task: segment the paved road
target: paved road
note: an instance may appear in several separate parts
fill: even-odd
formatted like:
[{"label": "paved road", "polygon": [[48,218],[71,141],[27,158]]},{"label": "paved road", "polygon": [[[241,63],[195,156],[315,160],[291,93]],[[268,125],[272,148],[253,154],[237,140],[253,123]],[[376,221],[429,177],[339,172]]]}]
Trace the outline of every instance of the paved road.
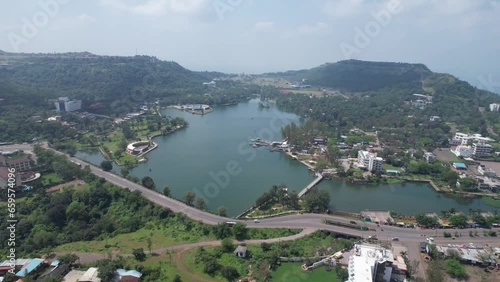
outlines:
[{"label": "paved road", "polygon": [[[233,221],[244,222],[248,227],[257,228],[294,228],[312,230],[326,230],[341,234],[363,238],[370,236],[376,236],[380,240],[392,240],[393,237],[397,237],[405,245],[412,248],[412,253],[416,251],[415,247],[418,242],[425,241],[425,237],[434,237],[436,244],[465,244],[472,242],[484,244],[493,242],[498,243],[497,239],[483,236],[473,237],[468,237],[469,229],[460,229],[459,232],[465,237],[460,237],[456,239],[442,237],[443,230],[424,230],[409,228],[402,228],[394,226],[383,226],[379,227],[375,224],[356,221],[356,224],[368,227],[375,231],[364,231],[333,225],[324,224],[324,220],[327,219],[344,223],[349,223],[351,219],[336,216],[316,214],[303,214],[289,215],[259,220],[260,222],[236,220],[219,216],[196,209],[174,199],[166,197],[158,192],[150,190],[138,184],[123,178],[110,172],[106,172],[98,167],[79,159],[72,157],[71,160],[79,162],[84,166],[89,165],[92,173],[118,186],[134,191],[140,191],[144,197],[159,205],[170,209],[175,212],[183,213],[192,219],[200,221],[207,224],[217,224],[222,222]],[[14,149],[31,150],[30,145],[20,145],[0,146],[0,150],[10,150]],[[482,234],[481,229],[477,233]]]},{"label": "paved road", "polygon": [[[338,226],[325,224],[323,220],[328,219],[344,223],[349,223],[351,219],[337,216],[316,214],[299,214],[282,216],[273,218],[263,219],[257,223],[253,221],[236,220],[219,216],[203,211],[194,208],[174,199],[166,197],[158,192],[148,189],[138,184],[123,178],[110,172],[106,172],[95,166],[75,158],[69,158],[85,165],[89,165],[93,173],[118,186],[126,188],[132,191],[140,191],[147,199],[160,205],[168,208],[175,212],[180,212],[185,214],[191,218],[209,224],[217,224],[223,222],[231,221],[244,222],[248,227],[263,228],[297,228],[301,229],[306,228],[321,230],[326,230],[342,234],[364,238],[375,235],[381,240],[390,240],[394,237],[398,237],[401,242],[418,242],[425,241],[425,237],[435,237],[437,243],[452,243],[457,242],[449,238],[443,238],[443,230],[424,230],[409,228],[404,228],[393,226],[387,226],[377,227],[376,224],[357,221],[357,225],[365,226],[376,231],[364,231]],[[463,236],[464,240],[456,240],[459,241],[486,243],[492,241],[490,237],[478,236],[480,237],[468,237],[469,229],[460,229],[459,231]],[[482,230],[478,232],[482,235]]]}]

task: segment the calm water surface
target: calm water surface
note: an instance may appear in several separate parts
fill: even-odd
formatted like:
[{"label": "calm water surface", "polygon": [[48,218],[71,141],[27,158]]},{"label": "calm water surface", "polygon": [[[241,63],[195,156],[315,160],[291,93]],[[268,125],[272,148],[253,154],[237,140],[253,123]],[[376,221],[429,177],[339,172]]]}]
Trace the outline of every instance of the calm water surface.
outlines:
[{"label": "calm water surface", "polygon": [[[158,137],[153,140],[160,146],[148,155],[148,162],[140,165],[132,170],[131,174],[141,178],[147,175],[152,177],[160,191],[165,184],[169,186],[174,197],[181,199],[186,192],[191,191],[204,198],[210,209],[215,210],[222,205],[226,207],[229,215],[234,216],[249,208],[261,194],[275,184],[286,183],[290,190],[299,191],[315,178],[305,166],[281,153],[268,151],[268,147],[252,148],[249,144],[250,139],[257,137],[267,140],[281,140],[280,128],[292,122],[300,123],[299,116],[280,111],[272,104],[270,109],[259,109],[258,104],[259,100],[254,99],[237,105],[217,108],[212,113],[202,116],[171,109],[164,110],[163,114],[174,117],[180,116],[189,122],[189,126],[167,136]],[[451,207],[467,212],[470,208],[488,210],[495,210],[478,199],[454,199],[442,194],[438,194],[428,184],[414,183],[387,185],[356,185],[335,180],[321,182],[317,188],[330,191],[332,208],[340,210],[356,212],[365,209],[379,209],[392,210],[403,213],[410,213],[431,211],[438,212]],[[104,158],[99,152],[79,152],[77,156],[98,165]],[[120,168],[115,164],[114,171],[119,174]]]}]

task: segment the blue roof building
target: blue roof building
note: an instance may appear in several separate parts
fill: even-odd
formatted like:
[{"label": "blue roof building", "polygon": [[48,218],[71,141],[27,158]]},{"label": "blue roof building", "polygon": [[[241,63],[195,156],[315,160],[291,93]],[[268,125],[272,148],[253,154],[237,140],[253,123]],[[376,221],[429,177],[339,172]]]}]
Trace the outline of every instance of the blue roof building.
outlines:
[{"label": "blue roof building", "polygon": [[25,277],[34,270],[38,268],[43,262],[43,260],[41,259],[32,259],[19,270],[16,274],[16,276],[21,277]]},{"label": "blue roof building", "polygon": [[453,165],[456,169],[463,169],[463,170],[467,169],[467,168],[466,164],[462,163],[454,162]]}]

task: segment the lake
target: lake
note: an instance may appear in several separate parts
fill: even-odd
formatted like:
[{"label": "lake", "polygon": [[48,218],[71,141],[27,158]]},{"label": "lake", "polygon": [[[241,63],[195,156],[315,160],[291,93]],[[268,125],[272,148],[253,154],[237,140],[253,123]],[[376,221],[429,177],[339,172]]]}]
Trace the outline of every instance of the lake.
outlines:
[{"label": "lake", "polygon": [[[258,138],[273,141],[282,140],[280,128],[292,122],[300,123],[300,119],[297,115],[280,111],[272,102],[269,108],[259,109],[257,98],[235,105],[215,108],[213,112],[203,116],[172,109],[163,110],[164,115],[183,118],[189,123],[188,127],[168,135],[154,138],[159,147],[147,155],[148,162],[141,164],[132,170],[131,174],[138,177],[151,176],[160,192],[165,184],[169,186],[174,197],[182,199],[186,192],[191,191],[206,201],[209,209],[215,210],[220,206],[225,206],[230,216],[238,215],[250,207],[261,194],[275,184],[287,184],[290,190],[299,191],[315,178],[303,164],[280,152],[270,152],[268,147],[251,148],[249,139]],[[338,180],[323,180],[317,188],[330,190],[332,208],[352,212],[358,212],[365,209],[392,210],[406,214],[431,211],[436,212],[453,207],[458,210],[468,212],[469,208],[488,210],[495,210],[478,199],[456,199],[444,194],[436,193],[429,184],[421,183],[389,184],[377,185],[351,184]],[[104,158],[99,152],[79,152],[76,156],[98,165]],[[115,165],[113,172],[119,173],[120,168]]]}]

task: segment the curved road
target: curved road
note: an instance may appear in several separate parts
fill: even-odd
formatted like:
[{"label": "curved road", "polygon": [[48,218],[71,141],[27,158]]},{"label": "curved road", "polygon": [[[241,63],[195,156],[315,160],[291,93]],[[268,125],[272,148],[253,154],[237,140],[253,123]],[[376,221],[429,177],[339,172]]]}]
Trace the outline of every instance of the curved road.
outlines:
[{"label": "curved road", "polygon": [[[190,218],[211,225],[229,221],[244,222],[248,227],[255,228],[289,228],[326,230],[341,234],[363,238],[366,237],[376,235],[379,240],[389,240],[393,237],[398,237],[401,242],[418,242],[425,241],[425,237],[438,237],[439,243],[456,243],[464,240],[454,240],[451,238],[443,238],[443,230],[433,230],[429,229],[425,230],[392,226],[382,226],[383,230],[374,223],[368,223],[357,221],[357,225],[365,226],[376,231],[364,231],[333,225],[325,224],[323,220],[327,219],[348,224],[352,219],[337,216],[318,214],[298,214],[262,219],[257,223],[253,221],[237,220],[220,216],[194,208],[174,199],[165,196],[157,192],[146,188],[113,173],[104,171],[98,167],[76,158],[70,158],[71,160],[82,163],[82,165],[89,165],[92,173],[118,186],[134,191],[140,191],[144,197],[159,205],[170,209],[175,212],[183,213]],[[487,243],[495,240],[490,237],[481,236],[475,237],[468,237],[469,231],[475,229],[460,229],[458,230],[467,242]],[[453,235],[454,230],[450,231]],[[482,231],[478,232],[482,235]]]}]

